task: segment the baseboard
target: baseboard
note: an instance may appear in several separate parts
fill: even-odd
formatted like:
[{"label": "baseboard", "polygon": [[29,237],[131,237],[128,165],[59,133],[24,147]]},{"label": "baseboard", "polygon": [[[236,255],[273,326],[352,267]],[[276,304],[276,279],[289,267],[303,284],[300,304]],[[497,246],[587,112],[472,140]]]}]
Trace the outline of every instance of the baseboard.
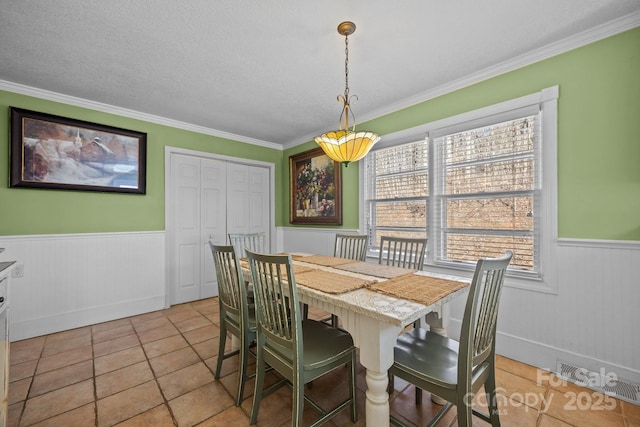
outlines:
[{"label": "baseboard", "polygon": [[[617,378],[627,380],[634,383],[640,383],[640,371],[628,367],[622,366],[552,346],[504,333],[498,332],[496,342],[496,352],[500,355],[535,367],[548,372],[555,372],[558,360],[567,361],[578,367],[585,368],[596,373],[603,371],[608,374],[615,374]],[[450,318],[448,327],[449,331],[457,331],[451,336],[456,338],[461,327],[461,320]],[[547,375],[542,372],[541,375]]]},{"label": "baseboard", "polygon": [[14,322],[10,321],[10,341],[17,341],[34,337],[91,325],[158,310],[164,309],[165,305],[165,298],[163,294],[153,297],[138,300],[112,304],[57,314],[53,316]]}]

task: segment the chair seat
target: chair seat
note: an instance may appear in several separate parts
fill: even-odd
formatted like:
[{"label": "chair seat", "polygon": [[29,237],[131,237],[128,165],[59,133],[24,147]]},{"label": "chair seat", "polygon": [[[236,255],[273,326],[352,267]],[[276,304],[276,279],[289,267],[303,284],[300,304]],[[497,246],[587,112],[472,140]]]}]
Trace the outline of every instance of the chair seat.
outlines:
[{"label": "chair seat", "polygon": [[[316,375],[314,371],[320,368],[324,370],[327,366],[340,365],[350,358],[353,351],[353,340],[350,334],[319,321],[307,319],[302,322],[303,341],[304,345],[302,349],[304,362],[303,367],[305,379],[305,383],[310,380],[314,379]],[[293,362],[291,358],[291,350],[273,343],[270,350],[276,358],[291,367]],[[274,359],[269,358],[271,363],[276,363]]]},{"label": "chair seat", "polygon": [[426,381],[437,384],[442,387],[454,389],[457,384],[457,368],[459,343],[455,340],[433,333],[421,328],[415,328],[403,334],[398,339],[394,351],[394,364],[389,372],[403,378],[403,372],[409,373],[413,377],[418,377]]},{"label": "chair seat", "polygon": [[353,349],[353,340],[351,335],[339,329],[330,326],[322,322],[309,319],[302,321],[304,346],[303,350],[304,354],[304,370],[312,370],[318,367],[325,366],[350,356]]}]

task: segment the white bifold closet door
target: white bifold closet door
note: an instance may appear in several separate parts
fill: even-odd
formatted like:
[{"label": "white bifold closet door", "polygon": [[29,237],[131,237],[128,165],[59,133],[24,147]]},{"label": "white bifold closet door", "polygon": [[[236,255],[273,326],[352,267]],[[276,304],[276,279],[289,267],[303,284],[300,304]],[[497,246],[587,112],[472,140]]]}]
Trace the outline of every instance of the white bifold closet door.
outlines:
[{"label": "white bifold closet door", "polygon": [[171,179],[170,188],[171,228],[168,239],[170,264],[168,271],[172,291],[171,304],[177,304],[218,295],[216,278],[208,242],[212,241],[216,244],[228,244],[228,232],[240,233],[265,232],[269,243],[270,218],[269,209],[269,172],[267,168],[236,163],[227,161],[172,153],[171,158]]},{"label": "white bifold closet door", "polygon": [[269,169],[234,163],[229,162],[227,166],[227,233],[252,233],[265,232],[266,238],[268,251],[270,214],[269,209]]}]

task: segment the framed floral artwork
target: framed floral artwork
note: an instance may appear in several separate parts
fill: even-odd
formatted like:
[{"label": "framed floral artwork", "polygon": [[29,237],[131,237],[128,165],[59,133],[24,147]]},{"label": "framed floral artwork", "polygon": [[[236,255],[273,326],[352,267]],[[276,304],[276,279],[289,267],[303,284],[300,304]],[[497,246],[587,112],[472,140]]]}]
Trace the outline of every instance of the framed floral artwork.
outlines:
[{"label": "framed floral artwork", "polygon": [[340,164],[329,158],[319,147],[305,152],[290,156],[290,223],[295,224],[326,225],[342,225],[341,175]]}]

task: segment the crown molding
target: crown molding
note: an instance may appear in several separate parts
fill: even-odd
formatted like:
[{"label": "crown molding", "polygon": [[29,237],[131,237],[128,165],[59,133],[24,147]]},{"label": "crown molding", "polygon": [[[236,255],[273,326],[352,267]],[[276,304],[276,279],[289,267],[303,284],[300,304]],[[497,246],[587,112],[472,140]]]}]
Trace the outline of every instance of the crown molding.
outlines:
[{"label": "crown molding", "polygon": [[28,86],[4,80],[0,80],[0,90],[11,92],[75,106],[126,117],[194,132],[268,148],[283,151],[283,146],[279,144],[230,133],[189,123],[149,114],[112,105],[97,102]]},{"label": "crown molding", "polygon": [[[446,94],[497,76],[532,64],[592,43],[640,26],[640,12],[635,12],[575,35],[552,43],[477,72],[423,92],[384,107],[365,115],[361,115],[359,122],[363,123],[415,105]],[[323,130],[318,131],[299,138],[282,146],[286,149],[311,141],[316,136],[322,134]]]},{"label": "crown molding", "polygon": [[[360,122],[366,122],[429,100],[494,77],[569,51],[640,26],[640,12],[633,13],[548,45],[487,68],[462,78],[423,92],[384,107],[362,116]],[[319,130],[284,144],[261,140],[150,114],[54,92],[6,81],[0,79],[0,89],[16,93],[126,117],[231,140],[282,151],[308,142],[324,131]]]}]

